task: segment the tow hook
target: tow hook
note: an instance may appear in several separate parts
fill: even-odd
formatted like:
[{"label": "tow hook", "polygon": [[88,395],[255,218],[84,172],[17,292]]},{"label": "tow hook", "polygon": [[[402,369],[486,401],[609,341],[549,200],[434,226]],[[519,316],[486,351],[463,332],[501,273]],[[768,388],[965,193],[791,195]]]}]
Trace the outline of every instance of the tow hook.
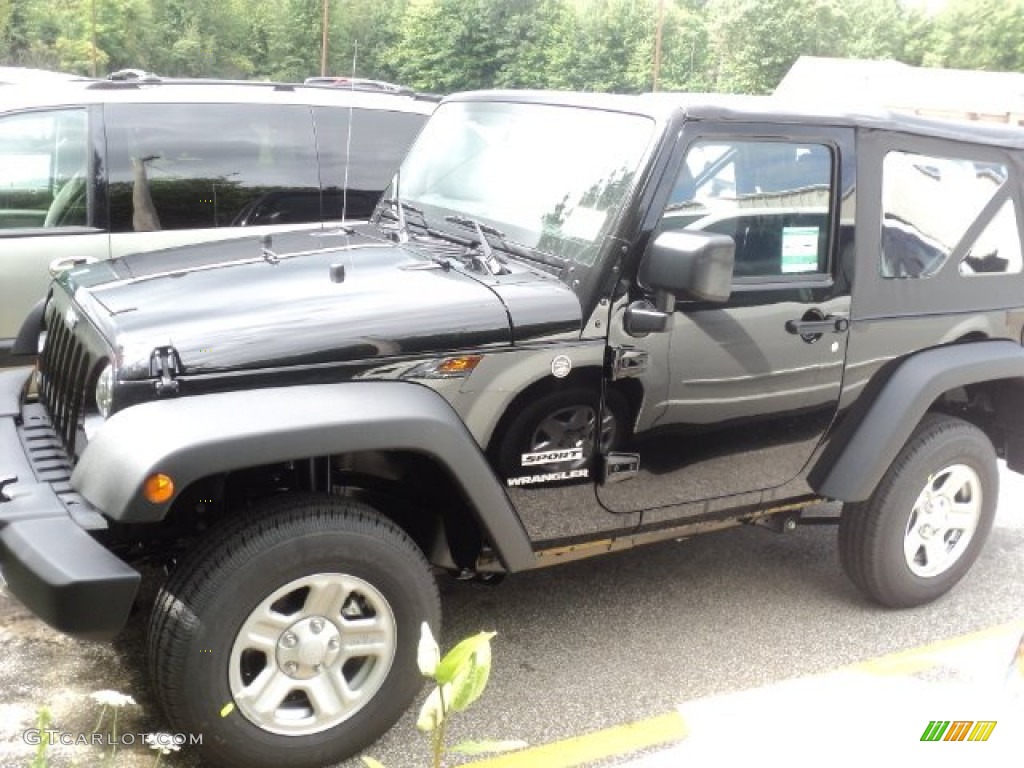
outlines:
[{"label": "tow hook", "polygon": [[12,499],[6,495],[5,490],[6,486],[10,485],[18,481],[18,476],[13,475],[0,477],[0,503],[12,501]]}]

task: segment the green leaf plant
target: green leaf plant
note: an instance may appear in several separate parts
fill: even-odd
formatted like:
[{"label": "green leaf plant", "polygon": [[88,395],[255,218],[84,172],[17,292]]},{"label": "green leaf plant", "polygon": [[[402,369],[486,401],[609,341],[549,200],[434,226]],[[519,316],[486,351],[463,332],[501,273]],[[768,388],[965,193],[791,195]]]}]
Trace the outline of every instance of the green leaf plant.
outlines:
[{"label": "green leaf plant", "polygon": [[[422,705],[416,724],[417,728],[431,736],[432,768],[442,768],[444,755],[449,752],[470,755],[515,750],[527,746],[525,742],[512,740],[498,741],[467,741],[450,748],[445,747],[447,726],[452,713],[465,711],[482,695],[489,678],[491,667],[491,641],[496,632],[482,632],[461,641],[442,658],[437,644],[427,623],[423,621],[417,656],[420,673],[437,684]],[[367,768],[384,768],[383,763],[363,755],[362,759]]]}]

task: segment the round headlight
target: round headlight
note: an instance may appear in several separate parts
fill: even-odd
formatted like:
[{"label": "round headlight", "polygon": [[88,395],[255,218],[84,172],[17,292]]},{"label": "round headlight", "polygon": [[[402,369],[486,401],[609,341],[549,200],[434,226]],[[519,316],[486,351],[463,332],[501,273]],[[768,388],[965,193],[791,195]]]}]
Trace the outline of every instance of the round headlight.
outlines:
[{"label": "round headlight", "polygon": [[109,416],[112,405],[114,382],[112,364],[107,364],[100,373],[96,383],[95,398],[97,407],[101,415],[105,418]]}]

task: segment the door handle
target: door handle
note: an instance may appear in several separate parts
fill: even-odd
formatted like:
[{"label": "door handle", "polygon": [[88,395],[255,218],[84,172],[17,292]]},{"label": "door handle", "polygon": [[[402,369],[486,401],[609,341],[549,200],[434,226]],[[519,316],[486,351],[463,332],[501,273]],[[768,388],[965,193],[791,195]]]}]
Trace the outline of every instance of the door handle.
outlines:
[{"label": "door handle", "polygon": [[49,272],[52,277],[56,277],[62,272],[77,266],[84,264],[94,263],[98,260],[94,257],[84,256],[77,257],[60,257],[50,262],[49,267]]},{"label": "door handle", "polygon": [[819,336],[826,333],[843,333],[849,328],[849,318],[831,315],[816,319],[787,320],[785,324],[785,330],[791,334],[803,336]]}]

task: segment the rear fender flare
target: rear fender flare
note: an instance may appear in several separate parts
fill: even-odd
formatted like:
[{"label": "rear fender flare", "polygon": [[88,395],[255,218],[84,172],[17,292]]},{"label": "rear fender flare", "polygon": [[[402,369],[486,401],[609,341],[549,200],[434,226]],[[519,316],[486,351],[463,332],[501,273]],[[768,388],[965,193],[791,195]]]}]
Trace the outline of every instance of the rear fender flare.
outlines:
[{"label": "rear fender flare", "polygon": [[944,393],[970,384],[1024,377],[1024,348],[1011,340],[990,340],[942,346],[916,353],[899,363],[879,388],[868,387],[846,416],[826,449],[808,474],[808,482],[818,495],[847,502],[863,501],[871,496],[886,471],[932,404]]}]

